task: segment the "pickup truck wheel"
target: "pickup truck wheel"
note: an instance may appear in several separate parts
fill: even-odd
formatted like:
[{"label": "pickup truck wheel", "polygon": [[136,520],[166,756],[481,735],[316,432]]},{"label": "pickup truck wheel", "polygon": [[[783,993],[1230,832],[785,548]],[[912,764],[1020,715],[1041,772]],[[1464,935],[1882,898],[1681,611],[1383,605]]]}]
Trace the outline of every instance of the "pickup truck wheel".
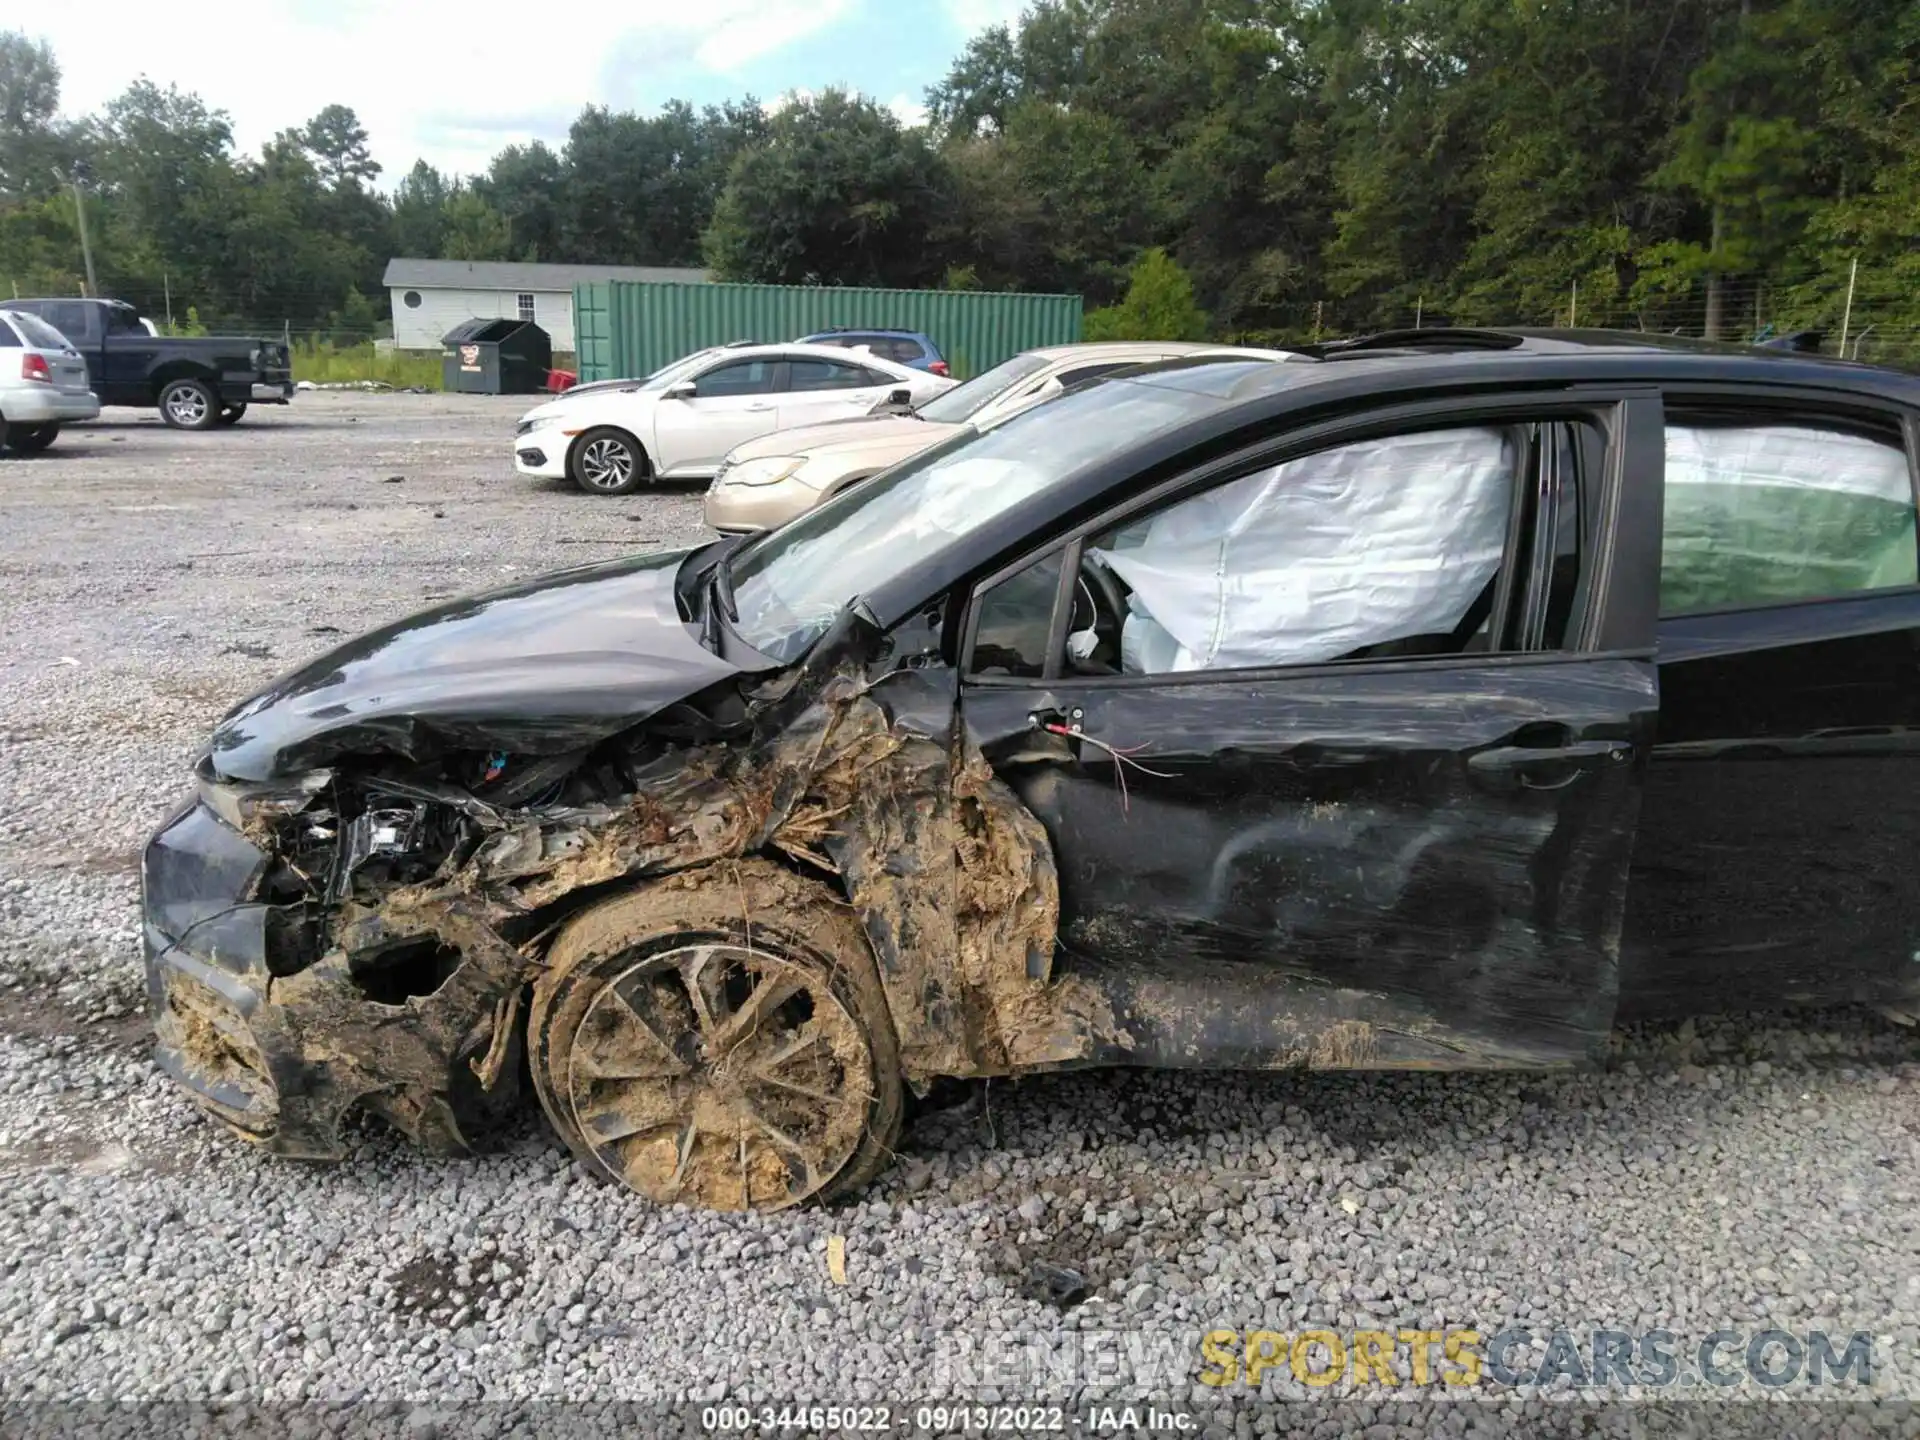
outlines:
[{"label": "pickup truck wheel", "polygon": [[17,454],[36,454],[48,448],[60,432],[60,424],[55,422],[34,425],[12,424],[4,427],[5,446]]},{"label": "pickup truck wheel", "polygon": [[164,384],[158,399],[158,408],[163,421],[171,427],[192,430],[204,430],[216,424],[219,418],[220,404],[212,388],[203,381],[195,379],[179,379]]},{"label": "pickup truck wheel", "polygon": [[238,422],[244,415],[248,408],[246,402],[236,402],[221,406],[216,423],[221,426],[230,426]]},{"label": "pickup truck wheel", "polygon": [[633,436],[615,427],[600,427],[588,431],[576,441],[568,457],[568,474],[579,489],[595,495],[621,495],[631,492],[647,480],[650,473],[645,453]]}]

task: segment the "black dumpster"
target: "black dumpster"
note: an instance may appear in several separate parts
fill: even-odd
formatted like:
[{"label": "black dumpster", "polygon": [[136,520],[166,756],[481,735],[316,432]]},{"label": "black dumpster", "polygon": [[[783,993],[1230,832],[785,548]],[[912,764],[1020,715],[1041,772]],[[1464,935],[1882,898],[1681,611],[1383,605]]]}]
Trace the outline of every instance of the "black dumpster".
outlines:
[{"label": "black dumpster", "polygon": [[443,390],[456,393],[515,394],[543,392],[552,363],[552,349],[549,336],[540,326],[526,320],[501,318],[469,320],[454,328],[443,337]]}]

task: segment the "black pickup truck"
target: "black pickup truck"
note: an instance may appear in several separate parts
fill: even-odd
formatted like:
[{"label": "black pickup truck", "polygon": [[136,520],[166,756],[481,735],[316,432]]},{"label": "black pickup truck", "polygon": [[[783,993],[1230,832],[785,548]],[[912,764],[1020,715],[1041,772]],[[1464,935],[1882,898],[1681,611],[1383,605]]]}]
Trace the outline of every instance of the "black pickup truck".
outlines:
[{"label": "black pickup truck", "polygon": [[172,337],[155,334],[133,306],[118,301],[76,298],[8,299],[7,308],[34,314],[61,331],[86,360],[92,388],[104,406],[157,407],[164,422],[179,429],[201,430],[238,421],[251,403],[288,404],[294,392],[288,350],[280,340],[236,337]]}]

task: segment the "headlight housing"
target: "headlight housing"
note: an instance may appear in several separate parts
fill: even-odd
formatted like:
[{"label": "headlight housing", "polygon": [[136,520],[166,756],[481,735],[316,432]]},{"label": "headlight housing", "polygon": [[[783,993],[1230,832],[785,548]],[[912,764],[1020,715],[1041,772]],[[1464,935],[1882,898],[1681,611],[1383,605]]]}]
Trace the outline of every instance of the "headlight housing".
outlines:
[{"label": "headlight housing", "polygon": [[319,769],[267,782],[230,781],[219,778],[214,772],[209,761],[203,759],[195,769],[195,782],[201,801],[226,823],[238,830],[257,820],[296,814],[332,782],[332,770]]},{"label": "headlight housing", "polygon": [[792,477],[807,463],[805,457],[793,456],[775,456],[747,460],[727,467],[722,478],[726,485],[759,486],[774,484]]}]

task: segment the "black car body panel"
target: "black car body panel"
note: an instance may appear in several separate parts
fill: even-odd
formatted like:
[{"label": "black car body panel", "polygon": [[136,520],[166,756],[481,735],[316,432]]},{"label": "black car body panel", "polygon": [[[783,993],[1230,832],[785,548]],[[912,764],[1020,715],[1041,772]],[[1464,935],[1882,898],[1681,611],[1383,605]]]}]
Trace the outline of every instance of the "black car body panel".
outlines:
[{"label": "black car body panel", "polygon": [[[786,666],[739,647],[711,549],[592,566],[445,606],[345,645],[238,706],[216,732],[198,799],[150,842],[144,867],[147,952],[162,1064],[218,1116],[280,1154],[335,1155],[340,1117],[369,1106],[434,1148],[461,1150],[514,1088],[522,996],[552,932],[578,907],[624,886],[701,882],[747,856],[773,857],[834,888],[869,937],[910,1081],[1099,1065],[1422,1068],[1570,1066],[1594,1058],[1618,1015],[1844,1000],[1920,1012],[1920,875],[1909,859],[1920,703],[1920,584],[1662,617],[1664,425],[1691,405],[1872,429],[1920,482],[1920,381],[1787,352],[1739,353],[1552,332],[1508,344],[1430,334],[1283,363],[1179,362],[1099,382],[1116,405],[1150,385],[1185,396],[1174,423],[1091,457],[855,598]],[[1072,670],[1065,657],[1093,535],[1288,458],[1407,428],[1526,424],[1509,541],[1480,609],[1482,646],[1192,673]],[[1027,675],[979,664],[982,615],[997,586],[1053,561],[1026,643],[1044,656]],[[885,477],[796,524],[827,526],[886,487]],[[1046,425],[1045,407],[1002,428]]]},{"label": "black car body panel", "polygon": [[543,756],[592,744],[740,670],[706,648],[678,614],[675,584],[686,550],[586,566],[453,601],[355,638],[278,680],[231,710],[214,733],[210,756],[222,777],[259,782],[325,762],[342,751],[385,752],[420,760],[439,748],[464,746]]}]

